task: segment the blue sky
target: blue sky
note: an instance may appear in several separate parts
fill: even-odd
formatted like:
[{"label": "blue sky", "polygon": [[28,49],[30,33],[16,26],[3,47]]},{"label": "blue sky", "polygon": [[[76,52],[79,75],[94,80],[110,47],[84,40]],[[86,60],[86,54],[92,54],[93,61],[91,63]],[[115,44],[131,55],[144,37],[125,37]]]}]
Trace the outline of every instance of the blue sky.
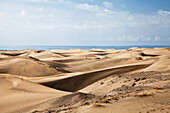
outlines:
[{"label": "blue sky", "polygon": [[103,46],[126,45],[170,45],[170,0],[0,0],[0,45],[4,46],[13,45],[76,45],[94,45]]}]

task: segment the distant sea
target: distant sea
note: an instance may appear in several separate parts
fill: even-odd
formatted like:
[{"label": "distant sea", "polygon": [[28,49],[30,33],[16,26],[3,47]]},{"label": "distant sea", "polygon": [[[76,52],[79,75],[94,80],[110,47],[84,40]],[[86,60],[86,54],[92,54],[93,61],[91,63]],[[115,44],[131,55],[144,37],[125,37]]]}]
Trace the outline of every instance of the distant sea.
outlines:
[{"label": "distant sea", "polygon": [[94,49],[128,49],[133,47],[146,48],[160,48],[169,47],[170,49],[170,45],[168,46],[138,46],[134,45],[136,46],[0,46],[0,50],[2,51],[3,50],[19,50],[28,49],[43,50],[59,49],[88,49],[88,50],[96,48]]}]

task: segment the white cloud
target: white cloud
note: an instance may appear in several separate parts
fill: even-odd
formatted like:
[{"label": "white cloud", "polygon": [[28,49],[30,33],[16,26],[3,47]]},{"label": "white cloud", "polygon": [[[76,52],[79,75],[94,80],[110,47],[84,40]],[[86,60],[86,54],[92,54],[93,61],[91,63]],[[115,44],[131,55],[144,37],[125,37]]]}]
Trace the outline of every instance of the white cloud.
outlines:
[{"label": "white cloud", "polygon": [[66,1],[64,0],[57,0],[58,2],[63,3]]},{"label": "white cloud", "polygon": [[126,26],[133,28],[138,26],[139,24],[135,22],[130,22],[126,24],[128,25]]},{"label": "white cloud", "polygon": [[113,8],[113,4],[111,2],[105,1],[104,0],[103,5],[108,8]]},{"label": "white cloud", "polygon": [[19,15],[21,16],[25,16],[26,12],[23,10],[22,10]]},{"label": "white cloud", "polygon": [[114,39],[113,37],[109,37],[107,38],[106,39],[106,40],[111,41],[115,40]]},{"label": "white cloud", "polygon": [[102,17],[107,16],[105,14],[101,13],[97,13],[96,16],[98,17]]},{"label": "white cloud", "polygon": [[142,35],[137,36],[129,35],[125,35],[121,37],[118,37],[118,40],[121,41],[151,41],[153,39],[150,37],[145,37]]},{"label": "white cloud", "polygon": [[147,37],[143,38],[143,41],[151,41],[153,39],[150,37]]},{"label": "white cloud", "polygon": [[161,38],[159,36],[155,36],[154,39],[154,41],[159,41]]},{"label": "white cloud", "polygon": [[168,11],[159,10],[158,13],[158,14],[163,15],[170,15],[170,12]]},{"label": "white cloud", "polygon": [[127,19],[130,21],[134,20],[134,16],[130,15],[130,17],[129,15]]},{"label": "white cloud", "polygon": [[28,2],[39,3],[56,3],[69,4],[74,3],[69,0],[17,0],[20,1]]},{"label": "white cloud", "polygon": [[[127,43],[133,41],[133,43],[143,41],[149,42],[154,41],[159,44],[159,41],[155,40],[164,40],[159,38],[165,36],[169,36],[170,20],[169,15],[168,17],[168,12],[160,11],[159,13],[145,14],[137,14],[131,13],[127,11],[119,11],[108,9],[105,7],[99,7],[98,5],[82,4],[72,3],[70,7],[70,4],[65,4],[60,7],[44,7],[44,3],[41,7],[41,4],[37,6],[33,5],[26,4],[28,5],[22,4],[17,4],[13,5],[9,4],[0,4],[0,8],[3,13],[0,13],[0,18],[2,18],[2,21],[0,21],[0,32],[2,33],[0,37],[12,37],[12,32],[13,30],[13,34],[17,34],[13,37],[18,37],[17,32],[21,32],[25,35],[30,35],[28,36],[37,38],[34,34],[37,34],[37,37],[46,36],[44,34],[45,32],[48,37],[65,37],[70,38],[70,36],[75,37],[72,39],[81,40],[78,38],[83,38],[88,37],[93,38],[90,40],[96,40],[96,37],[102,37],[100,42],[106,42],[106,41],[110,42],[123,41]],[[59,0],[59,2],[56,1],[55,4],[56,6],[64,2],[70,0]],[[165,41],[169,40],[168,37],[165,37]],[[11,34],[4,34],[10,31]],[[160,37],[153,37],[156,34]],[[91,11],[89,12],[85,12],[82,10]],[[120,37],[117,40],[116,37]],[[49,0],[47,1],[53,1]]]},{"label": "white cloud", "polygon": [[76,8],[80,9],[85,10],[96,12],[100,10],[100,7],[97,5],[90,5],[86,3],[87,4],[76,4],[75,7]]},{"label": "white cloud", "polygon": [[37,8],[34,10],[39,11],[43,11],[43,9],[41,8]]},{"label": "white cloud", "polygon": [[67,5],[74,3],[73,2],[66,0],[57,0],[58,3],[68,4]]},{"label": "white cloud", "polygon": [[128,36],[124,35],[126,36],[118,37],[119,42],[120,41],[137,41],[141,38],[139,36],[135,37],[136,36],[126,35]]},{"label": "white cloud", "polygon": [[114,13],[112,10],[104,9],[104,11],[110,13]]},{"label": "white cloud", "polygon": [[5,16],[3,15],[5,14],[0,12],[0,16]]},{"label": "white cloud", "polygon": [[30,2],[39,3],[44,2],[48,2],[50,0],[23,0],[21,1]]}]

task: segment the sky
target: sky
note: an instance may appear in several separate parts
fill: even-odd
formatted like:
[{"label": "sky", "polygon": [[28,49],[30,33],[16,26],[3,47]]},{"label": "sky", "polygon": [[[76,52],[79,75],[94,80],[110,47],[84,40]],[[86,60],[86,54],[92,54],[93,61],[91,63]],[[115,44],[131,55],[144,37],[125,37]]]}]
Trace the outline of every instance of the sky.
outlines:
[{"label": "sky", "polygon": [[0,46],[23,45],[43,45],[60,46],[64,45],[73,46],[108,46],[131,45],[170,45],[170,0],[0,0]]}]

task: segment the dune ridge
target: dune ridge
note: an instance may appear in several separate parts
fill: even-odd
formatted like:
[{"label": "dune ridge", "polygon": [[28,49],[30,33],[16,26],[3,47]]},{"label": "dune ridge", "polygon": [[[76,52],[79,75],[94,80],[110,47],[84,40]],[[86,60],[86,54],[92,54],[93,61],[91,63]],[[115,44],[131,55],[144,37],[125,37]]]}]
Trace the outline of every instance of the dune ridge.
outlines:
[{"label": "dune ridge", "polygon": [[61,90],[73,92],[77,91],[97,81],[101,79],[109,76],[115,74],[129,73],[134,71],[137,70],[142,69],[146,67],[147,67],[153,63],[153,61],[144,63],[137,64],[133,64],[125,66],[114,67],[107,69],[100,70],[86,73],[77,75],[72,77],[65,78],[60,80],[49,81],[43,82],[38,82],[41,84],[49,87],[54,88]]}]

